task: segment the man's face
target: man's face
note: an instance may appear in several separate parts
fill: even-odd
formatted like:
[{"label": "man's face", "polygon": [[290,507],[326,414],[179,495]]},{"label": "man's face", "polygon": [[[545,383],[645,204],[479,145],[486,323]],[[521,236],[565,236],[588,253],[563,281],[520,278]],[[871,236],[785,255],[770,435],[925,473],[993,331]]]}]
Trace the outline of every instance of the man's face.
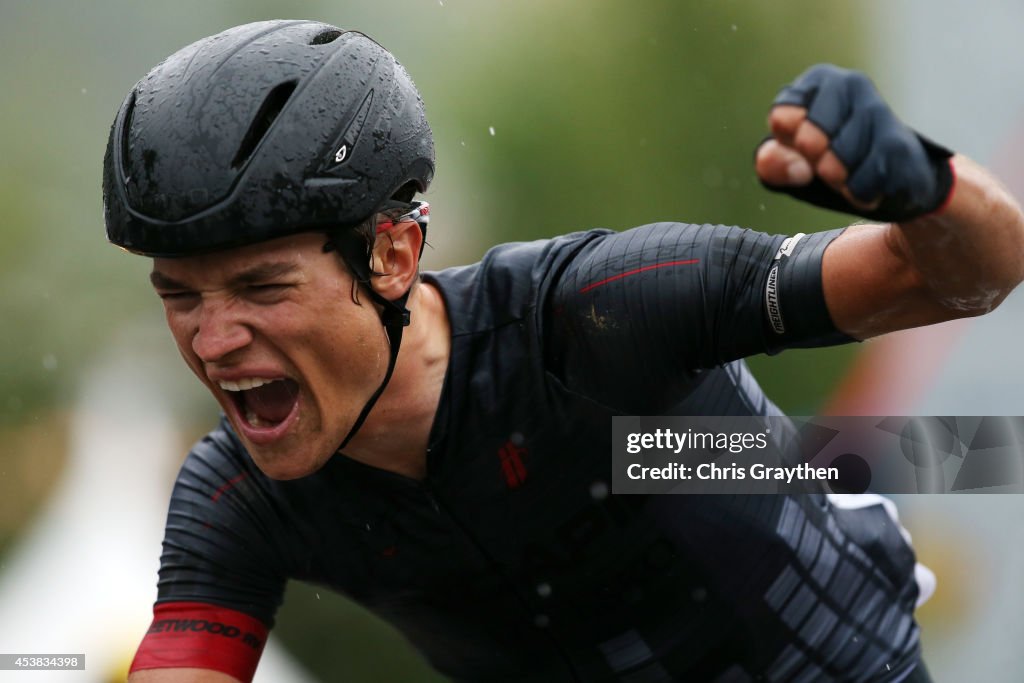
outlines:
[{"label": "man's face", "polygon": [[384,377],[389,347],[378,313],[364,295],[359,305],[352,299],[352,278],[334,253],[322,253],[323,235],[308,233],[205,255],[154,259],[151,279],[164,304],[167,321],[183,359],[219,402],[256,464],[271,478],[290,479],[312,473],[324,464],[347,434],[360,411]]}]

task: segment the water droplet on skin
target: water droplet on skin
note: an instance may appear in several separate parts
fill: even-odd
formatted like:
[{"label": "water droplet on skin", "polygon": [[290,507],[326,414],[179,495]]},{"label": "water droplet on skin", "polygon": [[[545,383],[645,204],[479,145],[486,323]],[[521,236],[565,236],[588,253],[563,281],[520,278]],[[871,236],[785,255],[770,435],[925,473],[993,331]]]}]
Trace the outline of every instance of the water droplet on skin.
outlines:
[{"label": "water droplet on skin", "polygon": [[492,125],[490,128],[489,126],[489,132],[491,136],[495,136],[495,129]]}]

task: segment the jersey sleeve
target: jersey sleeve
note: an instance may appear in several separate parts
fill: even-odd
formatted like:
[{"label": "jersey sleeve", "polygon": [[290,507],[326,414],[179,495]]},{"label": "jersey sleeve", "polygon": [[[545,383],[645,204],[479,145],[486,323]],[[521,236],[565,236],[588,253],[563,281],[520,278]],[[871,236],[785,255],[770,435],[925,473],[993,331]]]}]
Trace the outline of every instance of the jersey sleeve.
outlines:
[{"label": "jersey sleeve", "polygon": [[287,555],[280,517],[263,476],[223,426],[203,439],[184,462],[173,491],[166,526],[153,620],[132,663],[131,670],[189,667],[219,670],[246,682],[252,678],[276,612],[281,603],[287,576]]},{"label": "jersey sleeve", "polygon": [[770,235],[736,227],[669,223],[658,223],[623,232],[591,231],[571,259],[565,259],[549,288],[545,309],[546,363],[567,387],[609,406],[636,413],[652,413],[669,404],[702,370],[757,353],[776,353],[787,348],[825,346],[853,341],[835,329],[827,309],[822,288],[821,262],[825,249],[843,230],[788,237]]}]

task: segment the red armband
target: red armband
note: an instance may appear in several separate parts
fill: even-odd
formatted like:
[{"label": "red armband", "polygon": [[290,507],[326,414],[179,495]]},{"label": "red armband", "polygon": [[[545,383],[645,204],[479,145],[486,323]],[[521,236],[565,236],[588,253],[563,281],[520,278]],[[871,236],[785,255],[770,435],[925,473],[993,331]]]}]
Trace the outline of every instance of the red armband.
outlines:
[{"label": "red armband", "polygon": [[247,683],[251,681],[266,642],[268,629],[260,620],[238,611],[210,604],[191,602],[158,603],[154,608],[154,619],[135,656],[129,671],[163,668],[199,668],[220,671]]}]

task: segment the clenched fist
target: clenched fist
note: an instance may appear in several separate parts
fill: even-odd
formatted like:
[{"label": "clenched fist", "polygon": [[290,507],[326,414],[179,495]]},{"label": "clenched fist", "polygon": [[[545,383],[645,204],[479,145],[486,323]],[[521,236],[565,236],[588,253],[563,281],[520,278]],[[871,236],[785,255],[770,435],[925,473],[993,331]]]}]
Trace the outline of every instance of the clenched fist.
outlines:
[{"label": "clenched fist", "polygon": [[791,84],[783,88],[775,100],[769,116],[771,135],[756,151],[756,170],[764,186],[772,191],[783,192],[823,208],[854,214],[874,220],[897,222],[908,221],[942,208],[952,191],[954,178],[950,163],[951,152],[916,133],[897,118],[864,74],[825,64],[812,66]]}]

